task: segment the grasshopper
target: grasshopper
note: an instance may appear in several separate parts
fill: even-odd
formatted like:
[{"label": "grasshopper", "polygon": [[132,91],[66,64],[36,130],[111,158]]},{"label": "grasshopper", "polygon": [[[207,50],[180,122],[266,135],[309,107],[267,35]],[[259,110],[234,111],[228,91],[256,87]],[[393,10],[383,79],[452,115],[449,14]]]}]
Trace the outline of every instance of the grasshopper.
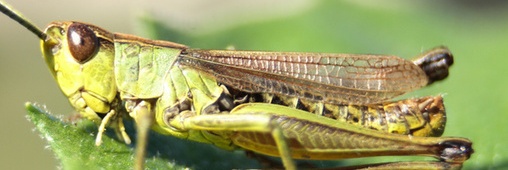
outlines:
[{"label": "grasshopper", "polygon": [[150,129],[162,134],[210,144],[228,150],[243,149],[266,155],[280,157],[285,169],[297,169],[293,159],[325,160],[376,156],[401,155],[422,155],[438,158],[438,162],[409,162],[367,165],[380,168],[405,168],[415,166],[425,169],[458,168],[473,154],[472,142],[465,138],[451,137],[438,137],[443,133],[446,121],[442,96],[435,96],[393,101],[388,100],[405,93],[428,85],[448,77],[448,69],[453,63],[452,53],[445,47],[438,47],[423,53],[411,61],[394,56],[376,55],[220,50],[205,50],[195,49],[173,42],[146,39],[131,35],[109,32],[97,26],[75,21],[53,22],[42,31],[2,3],[0,10],[39,37],[43,56],[53,76],[72,106],[83,116],[99,124],[99,131],[96,138],[96,145],[100,145],[106,127],[112,127],[126,144],[132,142],[125,131],[123,119],[130,117],[135,121],[138,131],[135,168],[143,170],[147,135]]}]

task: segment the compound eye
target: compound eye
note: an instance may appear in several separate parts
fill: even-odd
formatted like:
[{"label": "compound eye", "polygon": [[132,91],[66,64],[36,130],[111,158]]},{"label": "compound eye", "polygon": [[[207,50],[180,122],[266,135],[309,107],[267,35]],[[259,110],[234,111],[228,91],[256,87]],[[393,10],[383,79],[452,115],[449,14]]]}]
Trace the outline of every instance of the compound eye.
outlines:
[{"label": "compound eye", "polygon": [[98,39],[93,31],[85,25],[80,23],[72,23],[68,28],[67,36],[68,38],[68,45],[73,58],[80,63],[85,62],[92,58],[93,55],[97,52],[99,48],[99,44]]}]

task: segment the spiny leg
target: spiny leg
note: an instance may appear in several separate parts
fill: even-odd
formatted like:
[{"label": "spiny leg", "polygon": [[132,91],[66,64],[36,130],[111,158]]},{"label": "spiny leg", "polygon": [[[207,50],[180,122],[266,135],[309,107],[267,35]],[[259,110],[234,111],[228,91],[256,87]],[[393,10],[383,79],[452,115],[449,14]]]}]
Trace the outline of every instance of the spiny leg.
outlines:
[{"label": "spiny leg", "polygon": [[291,157],[289,147],[283,134],[282,128],[279,127],[276,121],[270,121],[270,125],[271,125],[270,129],[272,129],[272,132],[271,133],[278,147],[279,153],[281,156],[281,158],[286,169],[296,169],[295,163]]},{"label": "spiny leg", "polygon": [[[137,140],[135,152],[135,169],[138,170],[144,169],[144,164],[146,152],[146,148],[148,140],[148,135],[153,122],[154,113],[152,111],[152,104],[147,101],[142,101],[138,103],[130,106],[134,106],[132,110],[128,109],[131,117],[135,120],[137,129]],[[133,103],[131,101],[128,105]]]},{"label": "spiny leg", "polygon": [[[277,105],[261,103],[249,103],[237,106],[228,114],[241,115],[250,115],[256,113],[262,113],[271,117],[271,119],[280,123],[279,127],[283,128],[286,139],[291,139],[294,145],[293,156],[306,159],[314,155],[313,159],[336,159],[375,156],[394,156],[419,155],[432,156],[441,160],[437,163],[431,162],[426,162],[414,164],[422,169],[441,169],[438,167],[449,167],[459,166],[468,159],[473,152],[471,141],[461,138],[457,138],[445,137],[441,138],[429,137],[410,137],[403,135],[384,133],[377,131],[365,129],[343,123],[337,122],[331,119],[321,117],[296,109]],[[237,145],[244,148],[275,156],[279,154],[273,151],[274,145],[266,142],[251,134],[239,132],[230,138]],[[308,141],[318,138],[324,137],[332,140],[336,140],[336,144],[326,146],[308,142]],[[397,169],[411,167],[412,162],[402,162],[400,163],[389,163],[382,166],[385,167],[393,167],[388,169]],[[316,151],[312,148],[326,148]],[[361,142],[365,142],[360,145],[356,145]],[[303,126],[306,124],[312,126]]]},{"label": "spiny leg", "polygon": [[117,124],[115,129],[115,133],[116,133],[118,138],[122,139],[126,144],[130,144],[131,143],[131,139],[130,138],[126,132],[124,123],[123,122],[123,118],[121,117],[117,117],[119,118],[115,119]]},{"label": "spiny leg", "polygon": [[114,121],[115,125],[114,126],[115,132],[119,138],[125,142],[125,143],[130,145],[131,141],[128,135],[125,130],[125,126],[124,126],[122,117],[114,117],[117,116],[117,115],[115,110],[111,110],[111,111],[107,113],[105,117],[102,120],[99,126],[97,136],[95,142],[95,146],[100,146],[102,142],[102,137],[104,133],[106,130],[106,128],[110,122],[110,121]]},{"label": "spiny leg", "polygon": [[116,113],[114,110],[109,111],[106,115],[102,120],[100,124],[98,129],[98,133],[96,138],[95,143],[96,146],[100,146],[102,142],[102,137],[106,129],[106,127],[112,118]]},{"label": "spiny leg", "polygon": [[251,114],[223,114],[201,115],[190,117],[176,117],[173,119],[169,120],[169,124],[174,127],[183,130],[196,130],[219,131],[236,131],[259,132],[266,132],[271,134],[276,144],[285,169],[296,169],[296,167],[290,153],[289,147],[283,133],[282,129],[275,120],[272,120],[270,115],[259,113],[253,113]]},{"label": "spiny leg", "polygon": [[395,170],[418,170],[422,169],[429,170],[459,170],[462,168],[462,164],[457,164],[445,162],[431,161],[412,161],[408,162],[396,162],[382,163],[370,164],[354,166],[342,167],[336,169],[342,169],[347,170],[351,169],[362,170],[384,170],[388,169]]}]

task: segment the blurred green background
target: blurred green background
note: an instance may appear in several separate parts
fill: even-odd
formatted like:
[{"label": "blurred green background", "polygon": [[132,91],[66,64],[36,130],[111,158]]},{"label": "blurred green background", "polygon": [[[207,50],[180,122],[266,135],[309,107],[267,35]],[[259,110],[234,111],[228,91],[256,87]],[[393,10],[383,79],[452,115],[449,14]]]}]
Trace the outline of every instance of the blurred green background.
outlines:
[{"label": "blurred green background", "polygon": [[[232,0],[220,1],[195,0],[189,1],[153,1],[149,2],[133,1],[47,1],[23,1],[9,2],[14,8],[21,12],[37,25],[42,27],[55,20],[73,20],[92,23],[114,32],[120,32],[172,41],[203,49],[225,49],[228,45],[240,50],[291,51],[312,52],[391,54],[409,59],[423,51],[439,45],[447,45],[456,57],[448,79],[424,89],[408,94],[404,97],[444,94],[448,117],[445,136],[459,136],[471,139],[474,143],[475,155],[465,163],[465,169],[497,169],[508,168],[508,125],[508,70],[505,66],[508,61],[508,14],[505,1],[417,1],[389,0],[380,2],[373,0],[339,1],[236,1]],[[58,164],[50,150],[45,148],[46,144],[33,129],[33,125],[25,119],[26,112],[23,105],[27,100],[46,105],[49,110],[58,115],[69,115],[73,113],[66,98],[62,95],[40,56],[39,43],[35,36],[3,15],[0,19],[0,87],[2,116],[0,124],[0,169],[55,169]],[[386,158],[385,160],[399,160],[399,158]]]}]

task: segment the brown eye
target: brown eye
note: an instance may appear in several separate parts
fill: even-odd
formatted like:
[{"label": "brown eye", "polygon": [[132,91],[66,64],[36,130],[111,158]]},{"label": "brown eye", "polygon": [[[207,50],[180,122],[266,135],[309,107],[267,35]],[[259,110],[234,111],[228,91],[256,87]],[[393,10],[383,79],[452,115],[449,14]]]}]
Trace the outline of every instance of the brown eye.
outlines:
[{"label": "brown eye", "polygon": [[71,53],[74,59],[81,63],[82,63],[88,60],[97,52],[99,47],[99,43],[97,38],[93,31],[83,24],[78,23],[74,23],[69,26],[67,34],[68,40],[68,45]]}]

